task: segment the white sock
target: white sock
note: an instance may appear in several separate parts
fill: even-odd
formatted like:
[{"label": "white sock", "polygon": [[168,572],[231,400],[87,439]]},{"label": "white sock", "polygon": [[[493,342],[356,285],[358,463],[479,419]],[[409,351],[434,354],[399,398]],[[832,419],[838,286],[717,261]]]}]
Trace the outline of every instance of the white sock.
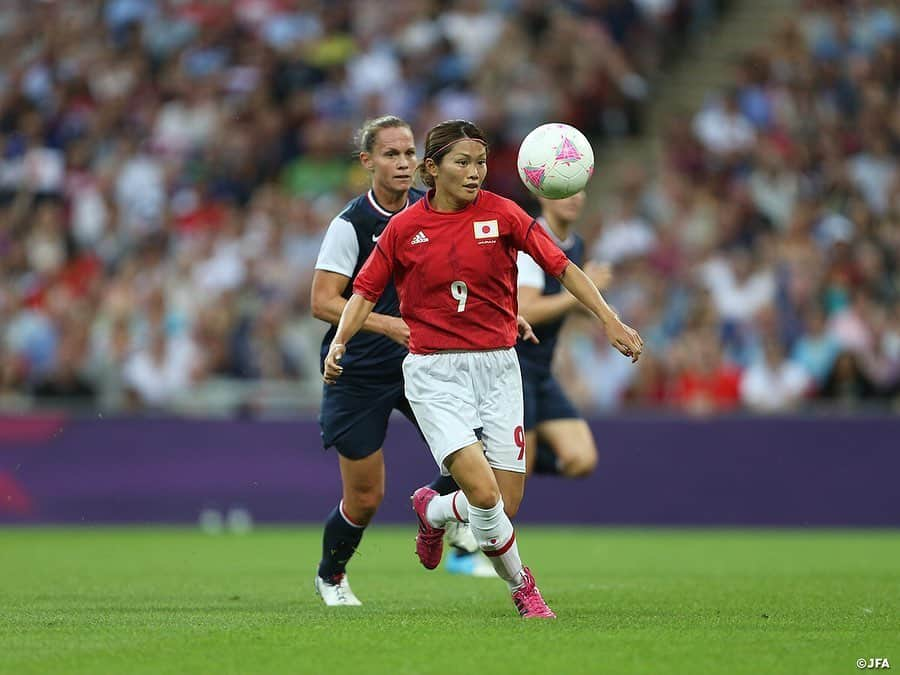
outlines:
[{"label": "white sock", "polygon": [[448,522],[468,522],[469,504],[464,494],[460,489],[450,494],[436,497],[429,502],[426,511],[426,517],[432,527],[443,528]]},{"label": "white sock", "polygon": [[517,547],[513,525],[505,513],[502,497],[495,506],[488,509],[483,509],[470,505],[468,509],[470,526],[479,546],[492,563],[499,576],[506,581],[512,591],[523,583],[523,567]]}]

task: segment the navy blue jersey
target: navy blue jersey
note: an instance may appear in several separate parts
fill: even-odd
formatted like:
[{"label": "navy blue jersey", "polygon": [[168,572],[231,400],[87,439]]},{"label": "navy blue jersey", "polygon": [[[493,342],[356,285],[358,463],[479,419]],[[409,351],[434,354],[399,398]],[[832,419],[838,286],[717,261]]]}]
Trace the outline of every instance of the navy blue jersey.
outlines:
[{"label": "navy blue jersey", "polygon": [[[331,223],[325,235],[315,269],[339,273],[351,279],[342,295],[348,299],[352,296],[353,281],[366,260],[374,249],[378,239],[393,214],[380,206],[375,199],[374,192],[370,190],[351,201]],[[341,363],[346,369],[342,377],[388,380],[402,378],[401,363],[407,352],[406,348],[383,335],[361,331],[349,342]],[[393,283],[389,283],[375,305],[373,312],[400,317],[399,300]],[[332,325],[323,339],[321,350],[321,367],[337,328]],[[407,206],[419,200],[425,194],[412,188]]]},{"label": "navy blue jersey", "polygon": [[[564,315],[553,321],[533,326],[534,333],[540,341],[539,345],[529,342],[519,341],[516,346],[521,365],[525,368],[533,368],[549,372],[551,367],[554,352],[560,331],[565,319]],[[533,286],[542,288],[542,295],[546,296],[558,294],[564,289],[558,279],[547,274],[525,253],[519,252],[519,286]],[[559,241],[542,218],[538,220],[541,223],[571,261],[579,267],[583,267],[585,246],[583,239],[576,234],[570,234],[566,241]],[[539,273],[540,277],[535,276]]]}]

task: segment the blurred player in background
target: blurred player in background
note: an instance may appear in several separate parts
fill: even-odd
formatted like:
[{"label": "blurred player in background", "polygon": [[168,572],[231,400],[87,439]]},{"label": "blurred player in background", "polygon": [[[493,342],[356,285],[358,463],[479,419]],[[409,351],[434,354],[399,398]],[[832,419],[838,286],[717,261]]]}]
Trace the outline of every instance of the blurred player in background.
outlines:
[{"label": "blurred player in background", "polygon": [[[334,446],[338,453],[343,488],[341,500],[326,520],[323,537],[323,551],[315,581],[315,589],[327,606],[361,604],[350,588],[345,567],[359,545],[365,529],[382,501],[386,481],[382,448],[390,415],[395,408],[416,423],[403,391],[402,362],[407,353],[409,329],[399,315],[399,301],[393,283],[387,283],[362,327],[363,331],[343,357],[350,370],[338,385],[325,387],[319,417],[324,447]],[[386,116],[366,122],[357,133],[359,160],[371,175],[372,188],[350,202],[328,227],[316,264],[311,294],[313,316],[333,324],[323,340],[322,355],[323,361],[334,336],[335,327],[351,294],[352,282],[371,253],[391,216],[420,199],[423,193],[412,188],[417,161],[414,137],[410,126],[398,117]]]},{"label": "blurred player in background", "polygon": [[363,327],[384,289],[394,279],[410,334],[410,352],[403,365],[406,395],[440,469],[448,471],[462,489],[442,497],[429,487],[418,488],[412,498],[419,525],[415,551],[428,570],[440,564],[445,524],[455,521],[468,521],[481,549],[489,557],[499,576],[508,583],[516,609],[525,618],[555,618],[543,599],[528,568],[522,564],[511,519],[517,511],[523,495],[525,476],[525,443],[521,375],[514,347],[518,335],[515,286],[517,250],[524,250],[602,320],[612,345],[635,361],[643,350],[640,335],[620,321],[603,299],[593,281],[571,262],[536,221],[510,200],[480,189],[487,171],[486,135],[471,122],[455,120],[438,124],[428,133],[421,175],[431,189],[425,198],[392,219],[354,283],[354,293],[344,309],[323,368],[326,383],[335,383],[350,364],[343,360],[347,342]]},{"label": "blurred player in background", "polygon": [[[587,476],[596,468],[597,451],[590,428],[569,400],[552,373],[552,362],[560,331],[568,314],[579,307],[579,301],[562,287],[558,279],[546,274],[526,252],[520,252],[518,258],[518,292],[519,312],[533,326],[540,343],[518,343],[517,350],[523,375],[527,469],[528,473],[551,474],[574,478]],[[579,265],[600,290],[605,290],[612,277],[609,266],[591,261],[584,265],[584,240],[572,229],[581,214],[586,200],[585,192],[581,192],[565,199],[551,200],[541,198],[541,215],[538,222],[574,264]]]},{"label": "blurred player in background", "polygon": [[[540,342],[521,341],[516,344],[523,381],[527,473],[558,475],[575,478],[588,476],[597,464],[597,450],[589,426],[569,400],[552,373],[552,362],[560,331],[567,315],[581,306],[575,296],[564,289],[558,279],[548,274],[524,250],[518,253],[518,311],[533,328]],[[540,198],[541,212],[538,222],[575,265],[584,265],[584,240],[572,229],[581,214],[586,200],[584,191],[567,198],[556,200]],[[447,556],[446,567],[450,573],[485,577],[485,558],[469,547],[456,544]],[[590,261],[584,267],[585,272],[601,291],[605,289],[612,277],[609,266]],[[437,481],[430,486],[442,493],[442,484]]]}]

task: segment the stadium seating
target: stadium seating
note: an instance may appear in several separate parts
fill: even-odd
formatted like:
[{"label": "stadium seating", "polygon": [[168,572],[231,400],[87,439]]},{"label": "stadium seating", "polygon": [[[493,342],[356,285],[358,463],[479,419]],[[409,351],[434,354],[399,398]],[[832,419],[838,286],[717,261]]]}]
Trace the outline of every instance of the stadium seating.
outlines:
[{"label": "stadium seating", "polygon": [[[318,395],[318,342],[325,328],[308,313],[310,273],[326,225],[348,197],[364,188],[366,176],[352,160],[352,131],[365,117],[390,112],[409,118],[419,136],[434,122],[453,117],[475,118],[492,136],[490,188],[526,200],[514,168],[517,141],[534,125],[553,118],[572,123],[595,138],[642,133],[641,111],[659,74],[695,31],[708,27],[720,3],[682,0],[543,3],[458,0],[434,15],[425,1],[294,3],[272,0],[225,3],[101,0],[31,3],[19,0],[0,9],[0,407],[234,414],[314,409]],[[572,395],[585,409],[670,408],[701,414],[747,409],[770,413],[830,402],[843,406],[890,405],[900,381],[898,145],[898,15],[889,3],[870,2],[855,11],[835,3],[809,2],[767,45],[743,57],[733,87],[712,97],[695,116],[671,117],[661,164],[621,172],[616,202],[588,214],[582,227],[594,256],[615,264],[609,299],[644,335],[649,347],[638,369],[612,358],[591,324],[575,319],[569,327],[558,367]]]}]

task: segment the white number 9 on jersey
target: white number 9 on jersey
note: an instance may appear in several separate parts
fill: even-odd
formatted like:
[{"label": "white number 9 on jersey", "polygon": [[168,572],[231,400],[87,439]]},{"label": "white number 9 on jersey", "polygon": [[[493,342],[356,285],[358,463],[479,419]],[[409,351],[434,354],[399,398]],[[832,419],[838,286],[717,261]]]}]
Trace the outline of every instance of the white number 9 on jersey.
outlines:
[{"label": "white number 9 on jersey", "polygon": [[467,285],[462,281],[453,281],[450,286],[451,296],[458,301],[457,312],[464,312],[468,294]]}]

